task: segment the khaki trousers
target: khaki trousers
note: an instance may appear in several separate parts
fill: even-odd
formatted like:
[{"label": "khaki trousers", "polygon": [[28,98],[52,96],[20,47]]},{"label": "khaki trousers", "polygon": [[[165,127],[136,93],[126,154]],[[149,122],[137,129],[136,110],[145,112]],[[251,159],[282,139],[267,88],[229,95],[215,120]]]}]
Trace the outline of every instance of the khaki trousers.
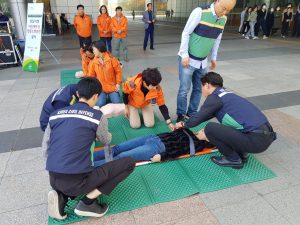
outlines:
[{"label": "khaki trousers", "polygon": [[[147,127],[153,127],[155,122],[154,119],[154,115],[153,108],[151,104],[148,105],[142,109],[142,114],[144,122],[144,125]],[[133,128],[140,128],[141,126],[141,121],[139,113],[137,108],[133,107],[134,106],[129,106],[129,116],[130,126]]]}]

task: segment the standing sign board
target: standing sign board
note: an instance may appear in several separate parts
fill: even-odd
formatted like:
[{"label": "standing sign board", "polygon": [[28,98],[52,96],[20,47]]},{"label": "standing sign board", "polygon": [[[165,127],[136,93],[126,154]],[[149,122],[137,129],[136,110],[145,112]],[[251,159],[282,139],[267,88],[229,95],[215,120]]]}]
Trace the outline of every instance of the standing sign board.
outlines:
[{"label": "standing sign board", "polygon": [[37,72],[38,68],[41,43],[42,26],[43,14],[44,3],[28,3],[27,20],[26,37],[25,48],[23,64],[23,71]]}]

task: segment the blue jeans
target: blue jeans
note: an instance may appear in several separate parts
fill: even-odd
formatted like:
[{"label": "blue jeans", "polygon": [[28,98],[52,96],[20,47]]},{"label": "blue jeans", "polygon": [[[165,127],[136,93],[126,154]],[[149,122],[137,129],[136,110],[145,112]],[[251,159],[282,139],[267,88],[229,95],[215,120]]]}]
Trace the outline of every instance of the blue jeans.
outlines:
[{"label": "blue jeans", "polygon": [[[159,154],[165,151],[165,146],[161,141],[159,137],[155,135],[149,135],[151,136],[146,136],[133,139],[120,144],[115,146],[111,149],[113,153],[114,159],[115,160],[120,158],[129,157],[130,157],[138,161],[141,160],[150,160],[154,155]],[[94,166],[99,166],[105,163],[105,160],[104,151],[99,151],[94,153]]]},{"label": "blue jeans", "polygon": [[150,26],[146,29],[145,30],[145,35],[144,40],[143,49],[146,49],[148,41],[149,35],[150,37],[150,49],[151,49],[155,48],[153,46],[154,40],[153,36],[154,38],[154,28],[153,24],[152,26],[148,25]]},{"label": "blue jeans", "polygon": [[[181,57],[178,58],[179,68],[179,74],[180,86],[178,91],[177,100],[177,115],[186,115],[191,116],[195,114],[198,110],[199,104],[200,104],[201,94],[201,79],[207,72],[206,68],[204,69],[201,68],[199,69],[190,66],[187,68],[182,66],[181,61]],[[190,90],[191,86],[191,84],[193,85],[192,89],[192,93],[191,93],[189,106],[187,111],[187,96]]]},{"label": "blue jeans", "polygon": [[100,97],[99,95],[98,101],[96,105],[100,107],[104,106],[106,104],[107,100],[107,96],[109,96],[111,103],[120,103],[120,96],[118,92],[112,92],[108,94],[104,92],[101,92]]},{"label": "blue jeans", "polygon": [[100,40],[104,41],[106,43],[107,49],[109,52],[112,52],[112,44],[111,46],[112,37],[100,37]]}]

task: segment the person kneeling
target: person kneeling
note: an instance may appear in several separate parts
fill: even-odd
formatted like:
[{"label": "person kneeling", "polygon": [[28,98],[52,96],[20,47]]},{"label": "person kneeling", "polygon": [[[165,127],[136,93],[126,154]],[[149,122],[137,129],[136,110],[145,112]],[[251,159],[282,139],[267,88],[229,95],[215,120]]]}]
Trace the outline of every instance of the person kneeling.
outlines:
[{"label": "person kneeling", "polygon": [[120,89],[120,85],[122,84],[122,69],[118,59],[111,55],[111,53],[107,51],[106,45],[104,41],[100,40],[93,43],[92,48],[93,46],[93,50],[95,57],[89,66],[88,73],[87,77],[96,77],[100,82],[102,86],[103,90],[99,97],[99,99],[96,105],[100,107],[106,104],[108,95],[109,96],[111,103],[120,103],[120,97],[119,93]]},{"label": "person kneeling", "polygon": [[124,93],[123,98],[125,105],[125,114],[128,119],[129,117],[130,126],[133,128],[140,128],[141,122],[138,110],[141,109],[145,127],[153,127],[155,123],[154,116],[153,108],[151,104],[151,100],[155,100],[169,128],[172,130],[175,128],[170,119],[169,112],[165,102],[163,91],[160,85],[162,78],[160,73],[157,68],[148,68],[141,73],[135,76],[128,78],[126,82],[123,83],[123,91]]},{"label": "person kneeling", "polygon": [[82,60],[82,71],[79,71],[75,73],[75,77],[77,78],[81,78],[88,75],[88,68],[90,63],[93,59],[94,57],[93,50],[91,46],[85,46],[84,44],[84,47],[80,48],[80,53]]},{"label": "person kneeling", "polygon": [[132,173],[135,167],[135,161],[128,157],[108,163],[98,168],[94,167],[91,155],[91,149],[96,138],[105,145],[109,144],[111,140],[111,135],[108,131],[108,124],[107,119],[103,116],[101,111],[92,108],[96,103],[101,92],[101,85],[97,79],[93,78],[83,78],[78,84],[77,94],[79,97],[79,102],[71,106],[68,106],[58,110],[51,114],[44,136],[42,148],[47,151],[47,155],[46,170],[49,170],[50,184],[53,189],[48,194],[48,212],[50,217],[61,220],[66,218],[67,216],[64,210],[69,197],[74,199],[76,196],[85,195],[79,202],[74,211],[78,215],[82,216],[101,217],[109,210],[107,204],[98,204],[96,198],[102,194],[109,195],[113,189],[131,173]]},{"label": "person kneeling", "polygon": [[[152,160],[153,162],[157,162],[164,161],[177,158],[183,155],[190,154],[190,138],[192,138],[195,152],[199,152],[206,148],[213,147],[207,142],[198,140],[194,133],[187,129],[179,129],[169,133],[164,133],[156,135],[152,135],[138,138],[130,140],[115,146],[111,148],[114,158],[114,160],[126,157],[130,157],[138,161],[147,161]],[[101,165],[105,163],[104,151],[98,151],[94,153],[95,166]]]},{"label": "person kneeling", "polygon": [[248,153],[260,153],[266,150],[276,138],[276,134],[264,114],[255,106],[247,100],[223,88],[223,78],[218,74],[213,72],[209,72],[201,79],[202,87],[202,92],[206,99],[199,111],[185,122],[180,122],[176,124],[177,128],[182,127],[187,128],[191,128],[215,117],[221,124],[212,122],[208,123],[206,127],[198,133],[197,138],[200,140],[206,140],[216,147],[223,156],[215,156],[211,157],[212,161],[218,165],[236,168],[242,168],[244,163],[247,161]]}]

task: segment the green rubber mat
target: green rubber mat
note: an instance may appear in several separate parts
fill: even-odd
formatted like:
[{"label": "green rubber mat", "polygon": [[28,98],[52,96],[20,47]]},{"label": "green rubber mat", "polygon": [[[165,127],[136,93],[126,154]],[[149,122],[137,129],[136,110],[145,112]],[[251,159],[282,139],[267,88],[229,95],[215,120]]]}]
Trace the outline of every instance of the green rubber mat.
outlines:
[{"label": "green rubber mat", "polygon": [[[248,162],[243,169],[237,170],[230,168],[221,167],[214,164],[210,161],[210,157],[220,153],[213,153],[213,154],[194,157],[162,163],[151,164],[137,167],[134,172],[113,191],[110,196],[101,196],[97,201],[107,203],[111,207],[107,215],[132,210],[159,203],[177,200],[198,193],[205,193],[244,184],[272,178],[276,175],[252,156],[251,155]],[[66,209],[68,215],[67,219],[60,221],[49,218],[48,225],[71,223],[87,219],[87,217],[80,217],[75,215],[73,211],[79,200],[78,198],[68,202]]]},{"label": "green rubber mat", "polygon": [[79,69],[71,70],[63,70],[61,71],[60,82],[61,87],[71,84],[75,84],[79,82],[81,80],[77,78],[76,79],[75,74],[76,72],[82,70],[80,67]]}]

